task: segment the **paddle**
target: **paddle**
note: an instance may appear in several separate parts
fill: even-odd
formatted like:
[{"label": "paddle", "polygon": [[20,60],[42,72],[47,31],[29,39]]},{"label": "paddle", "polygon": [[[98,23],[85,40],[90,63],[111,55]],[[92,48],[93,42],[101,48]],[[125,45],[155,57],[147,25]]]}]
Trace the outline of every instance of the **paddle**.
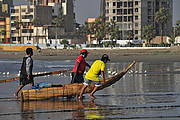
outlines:
[{"label": "paddle", "polygon": [[[61,71],[57,71],[51,72],[43,73],[32,75],[35,77],[43,76],[47,75],[58,74],[67,72],[67,70],[59,70]],[[0,80],[0,83],[8,82],[13,81],[20,80],[20,77],[15,77],[17,78],[13,78],[4,80]]]}]

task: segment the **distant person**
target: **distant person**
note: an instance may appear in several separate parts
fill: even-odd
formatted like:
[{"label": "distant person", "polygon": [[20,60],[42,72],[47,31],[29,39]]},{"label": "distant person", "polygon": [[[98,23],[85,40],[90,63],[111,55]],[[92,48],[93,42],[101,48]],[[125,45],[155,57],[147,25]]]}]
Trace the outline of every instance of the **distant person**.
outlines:
[{"label": "distant person", "polygon": [[91,98],[95,98],[94,95],[95,91],[96,93],[97,88],[101,86],[101,81],[99,77],[100,74],[102,77],[103,84],[102,82],[103,85],[105,81],[104,69],[105,71],[105,62],[106,64],[109,60],[110,62],[110,60],[107,54],[104,54],[101,59],[102,60],[96,60],[92,65],[90,69],[87,73],[85,77],[84,85],[81,90],[80,94],[78,98],[80,99],[84,97],[82,96],[84,91],[87,87],[89,85],[93,82],[94,84],[95,82],[95,86],[93,90],[89,95]]},{"label": "distant person", "polygon": [[23,62],[21,66],[20,79],[20,84],[18,88],[18,89],[14,94],[15,97],[18,98],[18,94],[19,92],[25,85],[30,84],[32,86],[34,86],[34,82],[32,73],[33,65],[33,59],[31,57],[33,54],[33,49],[31,48],[27,48],[26,51],[26,55],[27,56],[23,57]]},{"label": "distant person", "polygon": [[90,68],[91,67],[85,60],[85,59],[88,55],[89,53],[86,49],[82,49],[80,52],[80,55],[76,58],[76,62],[72,71],[71,70],[72,74],[72,78],[71,83],[83,83],[84,81],[84,77],[83,76],[86,66]]}]

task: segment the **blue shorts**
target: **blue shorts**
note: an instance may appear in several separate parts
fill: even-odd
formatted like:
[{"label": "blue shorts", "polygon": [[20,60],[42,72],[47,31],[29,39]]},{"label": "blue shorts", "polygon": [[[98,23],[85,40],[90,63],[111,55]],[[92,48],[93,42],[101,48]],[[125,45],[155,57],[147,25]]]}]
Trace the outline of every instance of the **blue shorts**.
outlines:
[{"label": "blue shorts", "polygon": [[91,84],[92,83],[94,83],[96,87],[100,87],[101,86],[101,82],[99,81],[94,81],[87,79],[85,79],[83,84],[87,86]]}]

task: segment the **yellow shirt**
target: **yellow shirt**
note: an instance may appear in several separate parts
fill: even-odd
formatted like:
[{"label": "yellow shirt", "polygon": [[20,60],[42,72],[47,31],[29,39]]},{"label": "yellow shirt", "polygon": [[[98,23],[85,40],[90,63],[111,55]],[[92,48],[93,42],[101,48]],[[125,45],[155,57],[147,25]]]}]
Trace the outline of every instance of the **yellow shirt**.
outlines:
[{"label": "yellow shirt", "polygon": [[90,69],[87,73],[85,77],[87,79],[94,81],[100,81],[98,73],[101,71],[104,71],[105,69],[105,63],[104,62],[100,60],[96,60],[92,65]]}]

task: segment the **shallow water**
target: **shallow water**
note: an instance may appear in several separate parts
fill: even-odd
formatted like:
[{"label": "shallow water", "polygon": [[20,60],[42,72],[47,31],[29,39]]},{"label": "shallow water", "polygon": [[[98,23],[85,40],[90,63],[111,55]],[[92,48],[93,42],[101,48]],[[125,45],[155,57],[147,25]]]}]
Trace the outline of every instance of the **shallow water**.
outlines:
[{"label": "shallow water", "polygon": [[[19,84],[19,81],[8,82],[4,83],[0,83],[0,120],[26,120],[24,119],[33,120],[45,120],[52,119],[50,120],[69,119],[134,119],[138,119],[142,120],[147,119],[159,120],[160,119],[171,120],[180,119],[180,79],[179,81],[180,73],[180,62],[169,63],[169,62],[162,63],[162,62],[157,63],[155,62],[138,62],[122,79],[111,86],[95,93],[97,99],[93,100],[86,95],[83,101],[75,99],[76,98],[71,99],[61,98],[55,100],[33,101],[23,102],[15,100],[13,96],[14,92],[16,91]],[[59,70],[67,69],[71,70],[74,64],[74,61],[46,61],[34,60],[34,67],[33,72],[47,72]],[[3,80],[9,78],[17,77],[21,64],[22,60],[15,60],[13,61],[0,59],[0,80]],[[70,71],[64,74],[42,77],[35,78],[35,82],[50,81],[54,84],[65,84],[70,83],[71,76],[70,75]],[[127,67],[131,63],[127,62],[117,62],[113,63],[111,62],[107,64],[106,77],[109,77],[116,73],[121,71]],[[28,89],[31,87],[28,85],[23,89]],[[93,63],[90,60],[89,63]]]}]

